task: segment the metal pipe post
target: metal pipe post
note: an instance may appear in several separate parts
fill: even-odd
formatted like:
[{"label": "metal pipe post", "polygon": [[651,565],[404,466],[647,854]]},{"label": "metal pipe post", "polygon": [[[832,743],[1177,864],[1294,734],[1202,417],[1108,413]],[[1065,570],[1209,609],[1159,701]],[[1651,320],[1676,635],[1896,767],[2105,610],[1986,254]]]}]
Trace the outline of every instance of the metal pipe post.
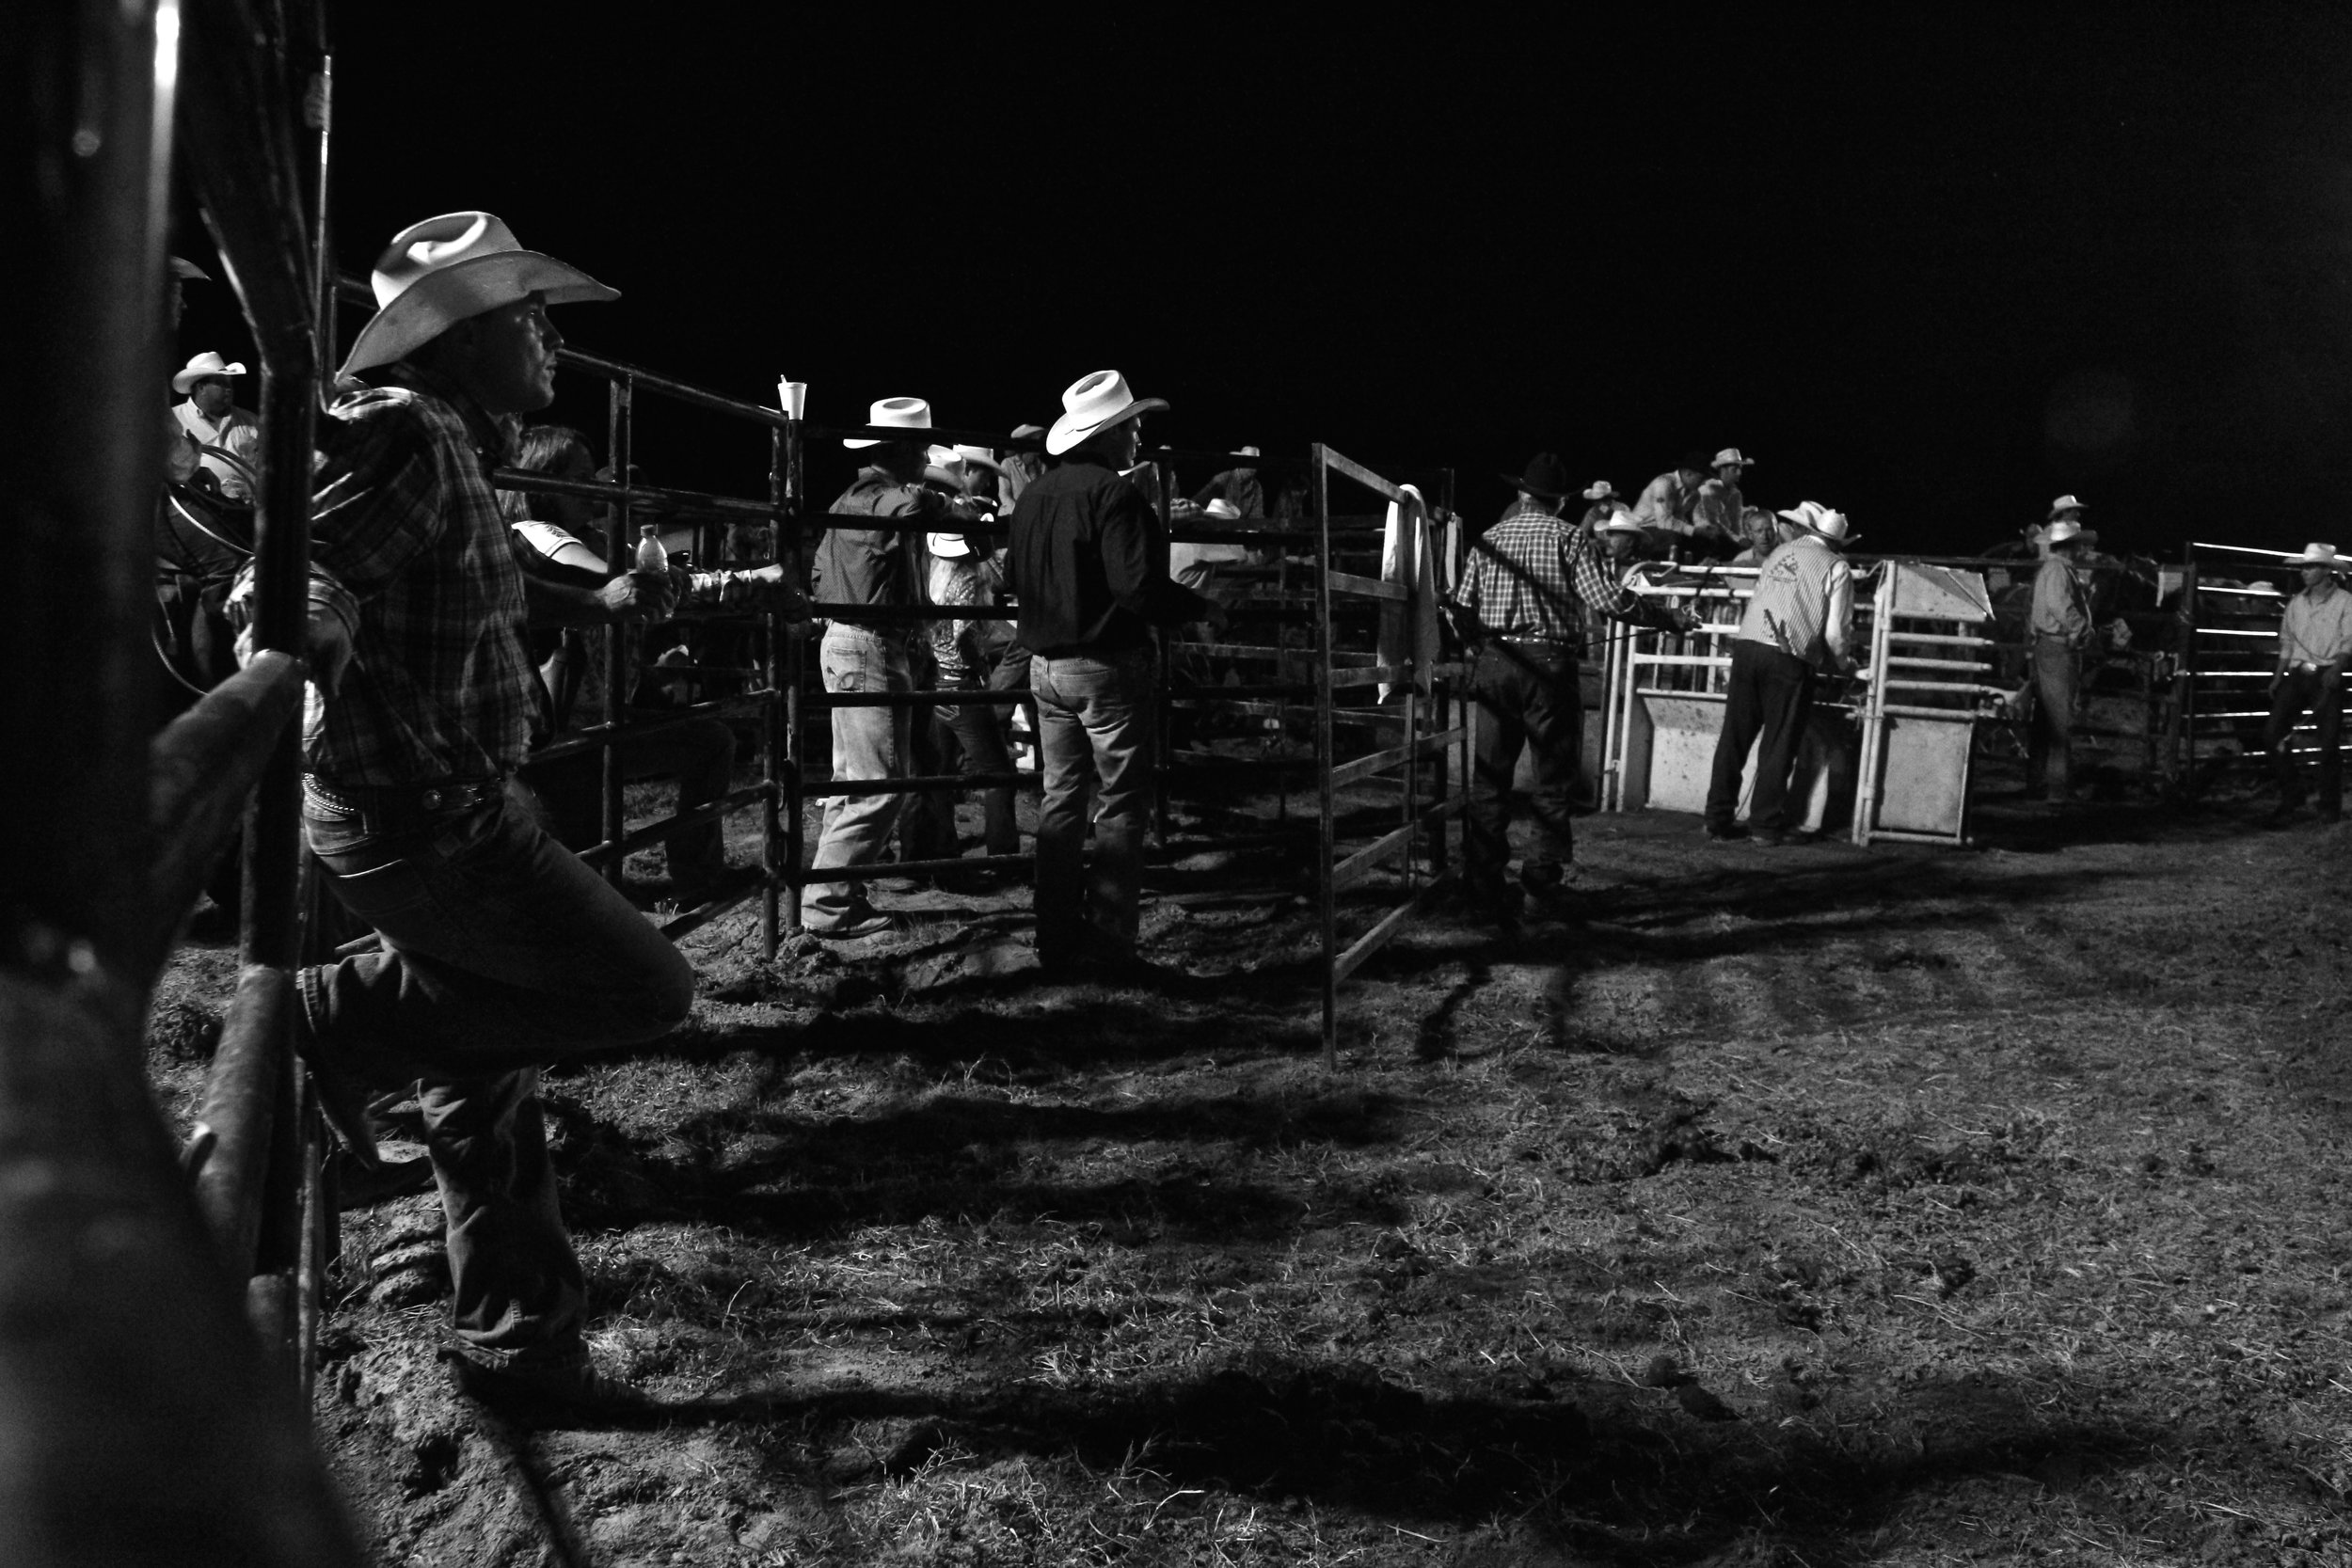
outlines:
[{"label": "metal pipe post", "polygon": [[[1169,840],[1168,771],[1165,765],[1172,751],[1172,707],[1168,695],[1173,680],[1170,637],[1164,633],[1154,639],[1156,661],[1152,727],[1153,752],[1152,767],[1154,835],[1162,845]],[[1174,481],[1173,467],[1153,458],[1158,511],[1163,543],[1170,531],[1170,488]]]},{"label": "metal pipe post", "polygon": [[[806,638],[787,635],[781,651],[784,767],[780,802],[770,804],[771,820],[780,803],[783,816],[780,860],[769,897],[783,900],[781,927],[797,935],[802,927],[800,891],[805,832],[805,749],[803,732]],[[804,426],[800,419],[787,418],[782,431],[785,492],[777,542],[787,582],[804,593],[810,585],[803,556],[803,530],[805,508]]]},{"label": "metal pipe post", "polygon": [[[603,842],[618,843],[625,830],[625,782],[621,746],[628,693],[629,627],[618,624],[606,626],[606,721],[612,728],[601,753],[601,812]],[[610,384],[608,401],[608,452],[615,481],[626,485],[629,471],[633,420],[631,377],[625,375]],[[630,535],[632,521],[631,499],[625,493],[619,498],[607,544],[607,571],[614,575],[632,569]],[[601,867],[608,881],[617,889],[623,882],[623,856],[614,855]]]},{"label": "metal pipe post", "polygon": [[1329,518],[1327,450],[1322,443],[1314,444],[1316,517],[1314,737],[1319,809],[1316,878],[1321,950],[1322,1048],[1326,1070],[1336,1070],[1337,960],[1336,895],[1333,875],[1336,842],[1333,730],[1333,638],[1329,579],[1332,567]]}]

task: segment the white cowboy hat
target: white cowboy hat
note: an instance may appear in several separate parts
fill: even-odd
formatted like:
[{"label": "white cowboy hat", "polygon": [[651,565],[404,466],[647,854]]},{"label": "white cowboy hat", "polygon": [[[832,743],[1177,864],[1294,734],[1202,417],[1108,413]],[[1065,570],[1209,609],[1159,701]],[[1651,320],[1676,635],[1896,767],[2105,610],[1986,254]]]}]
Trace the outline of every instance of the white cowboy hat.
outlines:
[{"label": "white cowboy hat", "polygon": [[1203,513],[1207,518],[1223,522],[1233,522],[1241,520],[1242,515],[1237,505],[1230,500],[1220,497],[1208,501]]},{"label": "white cowboy hat", "polygon": [[967,467],[978,467],[1000,474],[1004,471],[991,449],[962,444],[957,444],[951,449],[956,457]]},{"label": "white cowboy hat", "polygon": [[1845,515],[1809,500],[1803,500],[1796,509],[1778,511],[1778,516],[1836,546],[1845,546],[1856,542],[1860,536],[1849,534],[1850,522]]},{"label": "white cowboy hat", "polygon": [[1061,396],[1065,411],[1047,433],[1045,444],[1048,454],[1059,456],[1092,436],[1143,413],[1167,410],[1169,406],[1164,400],[1134,398],[1122,375],[1114,370],[1093,372],[1072,385]]},{"label": "white cowboy hat", "polygon": [[1616,496],[1613,486],[1608,480],[1597,480],[1581,493],[1583,499],[1594,501],[1607,499]]},{"label": "white cowboy hat", "polygon": [[2051,504],[2049,516],[2054,519],[2062,512],[2070,510],[2078,511],[2086,510],[2085,503],[2074,494],[2065,494],[2056,499]]},{"label": "white cowboy hat", "polygon": [[1711,466],[1718,467],[1728,465],[1754,466],[1755,460],[1745,456],[1736,447],[1723,449],[1714,454]]},{"label": "white cowboy hat", "polygon": [[189,392],[195,381],[208,377],[234,378],[246,374],[246,368],[241,363],[227,363],[219,354],[208,351],[194,356],[183,370],[172,376],[171,385],[174,391],[183,394]]},{"label": "white cowboy hat", "polygon": [[1630,512],[1621,508],[1612,514],[1606,521],[1597,526],[1596,532],[1624,532],[1645,534],[1647,531],[1645,526],[1635,519]]},{"label": "white cowboy hat", "polygon": [[976,554],[972,542],[963,534],[948,532],[930,532],[926,535],[927,547],[932,556],[945,559],[961,559]]},{"label": "white cowboy hat", "polygon": [[2045,546],[2054,546],[2064,543],[2095,544],[2098,536],[2094,531],[2087,530],[2071,518],[2048,524],[2043,532],[2042,541]]},{"label": "white cowboy hat", "polygon": [[375,263],[371,281],[379,309],[354,341],[340,374],[345,376],[403,359],[457,323],[539,293],[548,305],[615,300],[620,293],[548,256],[522,248],[502,221],[486,212],[466,211],[437,216],[401,230]]},{"label": "white cowboy hat", "polygon": [[1255,445],[1245,445],[1234,451],[1233,456],[1259,457],[1263,455],[1260,448]]},{"label": "white cowboy hat", "polygon": [[2321,543],[2309,543],[2301,554],[2285,558],[2283,564],[2296,567],[2323,566],[2334,570],[2352,563],[2340,562],[2334,545]]},{"label": "white cowboy hat", "polygon": [[[869,406],[868,426],[920,432],[931,429],[931,410],[927,401],[911,397],[879,399]],[[842,441],[846,449],[865,449],[880,445],[882,438],[846,437]],[[952,458],[952,449],[931,448],[930,452],[947,451]]]}]

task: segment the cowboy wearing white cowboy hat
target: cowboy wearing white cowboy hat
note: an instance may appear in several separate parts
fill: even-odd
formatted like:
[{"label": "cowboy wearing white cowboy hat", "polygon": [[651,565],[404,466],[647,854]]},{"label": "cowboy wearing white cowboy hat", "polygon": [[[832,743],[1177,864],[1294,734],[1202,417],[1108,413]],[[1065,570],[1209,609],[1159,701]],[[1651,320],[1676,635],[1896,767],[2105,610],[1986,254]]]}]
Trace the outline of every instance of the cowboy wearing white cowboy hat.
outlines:
[{"label": "cowboy wearing white cowboy hat", "polygon": [[2054,519],[2041,532],[2044,558],[2035,576],[2028,625],[2036,699],[2029,734],[2026,799],[2055,799],[2062,802],[2071,799],[2071,729],[2080,686],[2082,655],[2097,639],[2085,573],[2076,554],[2095,538],[2080,526],[2078,507],[2053,507]]},{"label": "cowboy wearing white cowboy hat", "polygon": [[1620,502],[1606,515],[1595,531],[1595,539],[1600,549],[1604,563],[1623,572],[1634,564],[1647,538],[1647,531]]},{"label": "cowboy wearing white cowboy hat", "polygon": [[1742,542],[1742,519],[1746,504],[1739,483],[1746,467],[1755,464],[1737,448],[1725,448],[1715,452],[1711,464],[1714,476],[1701,483],[1692,505],[1692,534],[1707,539],[1720,557],[1735,553]]},{"label": "cowboy wearing white cowboy hat", "polygon": [[[1265,514],[1264,492],[1258,469],[1254,465],[1239,466],[1215,474],[1209,483],[1190,499],[1195,505],[1205,507],[1217,499],[1223,499],[1232,504],[1242,518],[1263,517]],[[1245,445],[1234,451],[1233,456],[1255,459],[1263,455],[1256,445]]]},{"label": "cowboy wearing white cowboy hat", "polygon": [[[1856,540],[1846,515],[1809,499],[1779,514],[1784,540],[1764,562],[1733,642],[1726,707],[1714,755],[1705,812],[1705,833],[1716,841],[1750,836],[1768,846],[1804,839],[1790,822],[1787,803],[1789,774],[1809,716],[1818,674],[1850,673],[1852,606],[1851,570],[1841,552]],[[1734,822],[1747,752],[1756,746],[1756,765],[1747,829]]]},{"label": "cowboy wearing white cowboy hat", "polygon": [[247,373],[244,364],[228,362],[219,353],[208,351],[196,355],[171,379],[172,389],[185,400],[174,404],[171,411],[183,439],[196,445],[199,470],[211,475],[224,498],[248,501],[260,438],[259,414],[235,404],[231,381]]},{"label": "cowboy wearing white cowboy hat", "polygon": [[1624,509],[1625,504],[1610,482],[1604,479],[1596,481],[1580,494],[1589,504],[1581,520],[1581,525],[1587,534],[1597,538],[1597,531],[1614,513]]},{"label": "cowboy wearing white cowboy hat", "polygon": [[2270,707],[2265,739],[2281,796],[2271,821],[2283,820],[2299,807],[2307,793],[2302,768],[2290,745],[2294,731],[2307,711],[2313,715],[2319,776],[2318,811],[2323,821],[2337,822],[2342,816],[2342,761],[2339,747],[2342,719],[2342,675],[2346,659],[2352,657],[2352,595],[2337,581],[2338,574],[2352,568],[2329,544],[2312,543],[2283,564],[2299,569],[2305,587],[2288,601],[2281,620],[2276,668],[2269,686]]},{"label": "cowboy wearing white cowboy hat", "polygon": [[[927,534],[960,534],[980,518],[949,496],[961,494],[961,462],[951,449],[931,444],[932,407],[921,398],[898,395],[872,403],[866,425],[882,434],[843,438],[844,447],[866,453],[866,465],[829,510],[837,523],[823,531],[813,562],[814,598],[850,610],[850,618],[832,618],[820,642],[820,670],[827,691],[845,694],[898,694],[932,686],[933,654],[914,613],[928,599]],[[882,861],[895,827],[912,810],[906,859],[953,859],[952,800],[941,791],[913,798],[898,793],[831,797],[811,869],[868,865]],[[911,707],[841,705],[831,710],[834,779],[874,782],[944,770],[929,714],[920,722]],[[856,940],[888,931],[897,924],[872,906],[862,881],[814,881],[803,887],[800,910],[805,930],[827,940]],[[875,519],[872,527],[850,527],[837,520],[851,515]],[[924,482],[942,460],[958,467],[939,469],[939,489]]]},{"label": "cowboy wearing white cowboy hat", "polygon": [[537,1064],[660,1037],[689,1014],[694,972],[628,900],[508,801],[506,784],[525,759],[541,697],[522,633],[526,622],[588,626],[667,612],[667,575],[623,576],[596,590],[525,577],[485,476],[505,452],[505,419],[548,405],[561,338],[546,317],[549,301],[616,297],[578,269],[522,247],[495,215],[469,211],[433,218],[398,233],[373,271],[379,310],[355,341],[345,372],[375,371],[382,385],[349,389],[321,422],[311,546],[311,660],[318,707],[304,737],[306,839],[339,898],[387,939],[378,950],[299,973],[293,1034],[338,1132],[364,1164],[376,1159],[365,1108],[369,1091],[423,1078],[431,1152],[446,1214],[459,1378],[481,1395],[599,1403],[615,1396],[587,1358],[580,1269],[559,1215],[535,1093]]},{"label": "cowboy wearing white cowboy hat", "polygon": [[[1019,641],[1031,651],[1030,681],[1038,702],[1044,778],[1037,829],[1036,937],[1041,963],[1055,971],[1097,964],[1124,969],[1136,962],[1143,844],[1152,797],[1153,709],[1156,698],[1152,630],[1205,620],[1221,628],[1225,613],[1213,601],[1169,578],[1169,546],[1156,510],[1123,472],[1136,465],[1142,416],[1168,407],[1162,400],[1136,398],[1117,371],[1085,375],[1063,392],[1064,413],[1046,435],[1046,449],[1065,459],[1025,489],[1011,515],[1007,580],[1020,605]],[[1083,869],[1090,784],[1100,792],[1092,816],[1094,864]]]}]

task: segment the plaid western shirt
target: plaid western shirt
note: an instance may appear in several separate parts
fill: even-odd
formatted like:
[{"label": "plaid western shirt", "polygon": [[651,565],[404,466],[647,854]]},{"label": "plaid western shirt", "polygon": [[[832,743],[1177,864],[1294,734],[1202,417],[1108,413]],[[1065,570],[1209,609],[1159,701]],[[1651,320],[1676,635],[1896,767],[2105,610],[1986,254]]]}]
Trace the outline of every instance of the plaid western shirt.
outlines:
[{"label": "plaid western shirt", "polygon": [[311,601],[342,617],[352,632],[356,657],[333,699],[310,702],[304,728],[305,766],[329,783],[358,786],[402,786],[499,775],[518,767],[528,748],[541,698],[524,636],[527,610],[520,548],[498,510],[486,474],[506,459],[507,431],[463,394],[405,363],[389,372],[394,385],[344,396],[329,409],[314,480]]},{"label": "plaid western shirt", "polygon": [[1454,602],[1486,631],[1505,638],[1552,641],[1575,647],[1584,641],[1582,608],[1586,605],[1613,618],[1638,622],[1653,619],[1640,606],[1629,607],[1628,596],[1600,567],[1592,542],[1578,529],[1523,496],[1512,510],[1470,545],[1469,567]]}]

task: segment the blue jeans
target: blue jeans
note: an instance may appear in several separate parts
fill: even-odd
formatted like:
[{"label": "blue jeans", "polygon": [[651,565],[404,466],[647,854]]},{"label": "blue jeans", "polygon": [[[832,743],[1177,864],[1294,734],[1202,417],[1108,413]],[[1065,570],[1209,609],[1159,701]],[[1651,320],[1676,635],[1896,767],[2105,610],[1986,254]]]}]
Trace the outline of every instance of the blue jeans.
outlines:
[{"label": "blue jeans", "polygon": [[[1104,656],[1034,656],[1029,672],[1039,708],[1043,780],[1036,842],[1038,946],[1041,962],[1052,968],[1084,958],[1132,957],[1138,929],[1141,871],[1152,789],[1153,657],[1148,648]],[[1084,860],[1090,789],[1095,798],[1092,817],[1095,854],[1090,872]]]},{"label": "blue jeans", "polygon": [[1791,771],[1811,711],[1816,674],[1812,665],[1776,647],[1748,639],[1733,641],[1725,710],[1713,757],[1704,819],[1711,827],[1727,830],[1734,822],[1746,758],[1752,745],[1756,748],[1757,759],[1748,825],[1761,832],[1782,832],[1792,826],[1787,800]]},{"label": "blue jeans", "polygon": [[344,1071],[382,1089],[417,1083],[447,1227],[447,1251],[454,1290],[453,1328],[466,1354],[489,1362],[579,1360],[584,1293],[580,1271],[561,1217],[537,1096],[538,1066],[588,1051],[644,1043],[668,1033],[689,1015],[696,980],[685,958],[620,894],[546,834],[521,801],[507,796],[470,810],[391,826],[307,800],[306,837],[340,900],[383,936],[383,950],[301,972],[296,979],[307,1025],[322,1054]]},{"label": "blue jeans", "polygon": [[1573,854],[1572,816],[1582,763],[1583,713],[1577,651],[1571,646],[1508,642],[1498,639],[1482,645],[1473,667],[1472,690],[1480,711],[1472,774],[1465,822],[1465,881],[1472,895],[1492,899],[1502,892],[1509,859],[1508,828],[1514,776],[1522,749],[1533,749],[1535,784],[1531,799],[1534,831],[1533,850],[1523,863],[1522,880],[1532,887],[1557,887]]},{"label": "blue jeans", "polygon": [[[905,777],[911,750],[911,710],[906,707],[844,707],[831,710],[832,776],[837,782]],[[820,643],[820,668],[826,690],[837,693],[906,693],[913,689],[906,634],[834,624]],[[828,798],[813,867],[870,864],[881,860],[906,798],[899,794]],[[870,912],[870,905],[859,884],[811,882],[802,892],[803,923],[818,929],[852,923]]]}]

